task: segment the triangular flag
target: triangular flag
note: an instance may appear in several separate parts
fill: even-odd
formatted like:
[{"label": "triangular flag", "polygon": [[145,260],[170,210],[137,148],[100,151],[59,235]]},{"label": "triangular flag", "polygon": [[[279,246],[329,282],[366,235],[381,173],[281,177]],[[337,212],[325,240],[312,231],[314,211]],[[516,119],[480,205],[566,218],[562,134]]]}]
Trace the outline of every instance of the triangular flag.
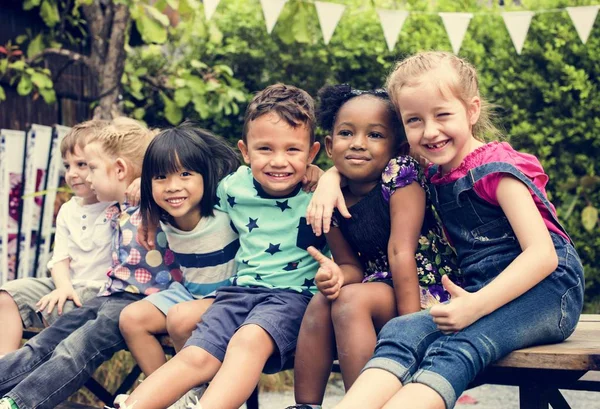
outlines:
[{"label": "triangular flag", "polygon": [[514,46],[518,54],[522,54],[521,53],[525,40],[534,12],[526,11],[520,12],[509,12],[501,13]]},{"label": "triangular flag", "polygon": [[393,10],[377,9],[384,35],[389,51],[393,51],[396,41],[406,19],[409,13],[406,11]]},{"label": "triangular flag", "polygon": [[287,0],[260,0],[267,28],[268,33],[271,33],[284,6]]},{"label": "triangular flag", "polygon": [[328,44],[339,21],[346,7],[346,6],[340,4],[330,3],[315,1],[315,5],[324,41],[325,44]]},{"label": "triangular flag", "polygon": [[473,13],[449,13],[441,12],[439,14],[442,19],[444,25],[450,40],[454,53],[458,54],[463,40],[470,22],[473,16]]},{"label": "triangular flag", "polygon": [[595,21],[600,6],[594,6],[570,7],[566,7],[568,13],[574,25],[581,40],[584,44],[586,43],[590,33]]},{"label": "triangular flag", "polygon": [[216,9],[220,1],[221,0],[203,0],[204,9],[205,17],[207,21],[210,20]]}]

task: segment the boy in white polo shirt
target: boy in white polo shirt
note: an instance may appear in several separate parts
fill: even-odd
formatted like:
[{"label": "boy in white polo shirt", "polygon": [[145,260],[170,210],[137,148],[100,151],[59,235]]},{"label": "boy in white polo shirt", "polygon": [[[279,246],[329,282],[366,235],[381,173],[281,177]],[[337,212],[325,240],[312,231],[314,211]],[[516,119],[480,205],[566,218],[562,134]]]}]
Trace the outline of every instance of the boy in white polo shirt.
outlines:
[{"label": "boy in white polo shirt", "polygon": [[65,136],[60,145],[61,154],[66,171],[65,179],[75,196],[61,207],[58,214],[53,256],[48,265],[52,278],[27,278],[9,281],[0,288],[0,327],[2,331],[0,338],[0,357],[19,348],[24,328],[31,326],[42,327],[50,325],[61,315],[95,297],[106,280],[106,272],[111,263],[110,249],[112,229],[105,215],[106,208],[113,203],[98,201],[94,192],[86,180],[89,170],[78,141],[96,133],[109,124],[109,121],[91,120],[77,125]]}]

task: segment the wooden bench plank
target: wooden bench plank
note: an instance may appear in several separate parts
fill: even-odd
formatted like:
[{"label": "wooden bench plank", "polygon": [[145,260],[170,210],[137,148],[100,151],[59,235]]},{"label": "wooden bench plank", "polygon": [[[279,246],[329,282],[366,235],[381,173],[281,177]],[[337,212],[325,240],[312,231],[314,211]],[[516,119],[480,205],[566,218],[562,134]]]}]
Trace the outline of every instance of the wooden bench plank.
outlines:
[{"label": "wooden bench plank", "polygon": [[563,343],[531,347],[515,351],[493,365],[499,367],[568,370],[600,370],[600,315],[589,316],[583,315],[574,333]]}]

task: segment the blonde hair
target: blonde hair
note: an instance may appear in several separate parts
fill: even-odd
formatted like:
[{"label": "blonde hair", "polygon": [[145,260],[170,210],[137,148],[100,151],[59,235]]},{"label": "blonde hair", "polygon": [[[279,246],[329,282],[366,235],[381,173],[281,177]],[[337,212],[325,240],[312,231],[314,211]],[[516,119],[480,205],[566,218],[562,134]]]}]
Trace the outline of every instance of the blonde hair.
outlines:
[{"label": "blonde hair", "polygon": [[117,117],[99,132],[86,138],[84,144],[98,143],[107,155],[115,158],[119,157],[125,160],[132,169],[134,178],[140,177],[141,173],[143,158],[149,144],[158,132],[157,130],[150,129],[138,121],[124,117]]},{"label": "blonde hair", "polygon": [[476,95],[481,101],[481,111],[477,123],[473,125],[473,134],[476,139],[484,141],[501,137],[501,133],[493,123],[491,110],[494,106],[482,98],[479,91],[478,76],[475,68],[467,61],[447,52],[431,51],[418,53],[398,62],[388,78],[386,85],[391,100],[397,107],[397,99],[402,88],[414,86],[425,73],[445,67],[452,68],[447,71],[448,75],[442,75],[437,81],[442,93],[447,89],[466,106]]},{"label": "blonde hair", "polygon": [[79,145],[81,149],[81,142],[96,134],[104,128],[109,125],[110,122],[105,120],[99,120],[93,119],[78,124],[72,127],[70,131],[65,135],[61,142],[60,147],[61,156],[65,158],[67,153],[74,154],[75,146]]}]

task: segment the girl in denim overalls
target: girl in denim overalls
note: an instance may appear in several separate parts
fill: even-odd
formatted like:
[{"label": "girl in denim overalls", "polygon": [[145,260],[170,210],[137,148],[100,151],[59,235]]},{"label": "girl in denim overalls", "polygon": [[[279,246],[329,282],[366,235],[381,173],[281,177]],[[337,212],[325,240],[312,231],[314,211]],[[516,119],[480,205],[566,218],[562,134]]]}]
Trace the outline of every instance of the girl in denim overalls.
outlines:
[{"label": "girl in denim overalls", "polygon": [[463,290],[444,276],[443,283],[453,300],[424,311],[392,319],[380,332],[375,353],[338,408],[452,408],[469,383],[488,365],[517,349],[539,344],[562,342],[574,331],[583,305],[583,268],[570,238],[556,218],[555,209],[547,200],[544,187],[548,179],[536,157],[514,151],[508,143],[483,143],[480,138],[495,131],[489,121],[485,104],[479,95],[477,75],[472,66],[454,55],[440,52],[427,52],[415,55],[399,63],[387,82],[389,92],[401,115],[412,150],[432,163],[429,173],[432,198],[449,237],[455,247],[465,282]]}]

